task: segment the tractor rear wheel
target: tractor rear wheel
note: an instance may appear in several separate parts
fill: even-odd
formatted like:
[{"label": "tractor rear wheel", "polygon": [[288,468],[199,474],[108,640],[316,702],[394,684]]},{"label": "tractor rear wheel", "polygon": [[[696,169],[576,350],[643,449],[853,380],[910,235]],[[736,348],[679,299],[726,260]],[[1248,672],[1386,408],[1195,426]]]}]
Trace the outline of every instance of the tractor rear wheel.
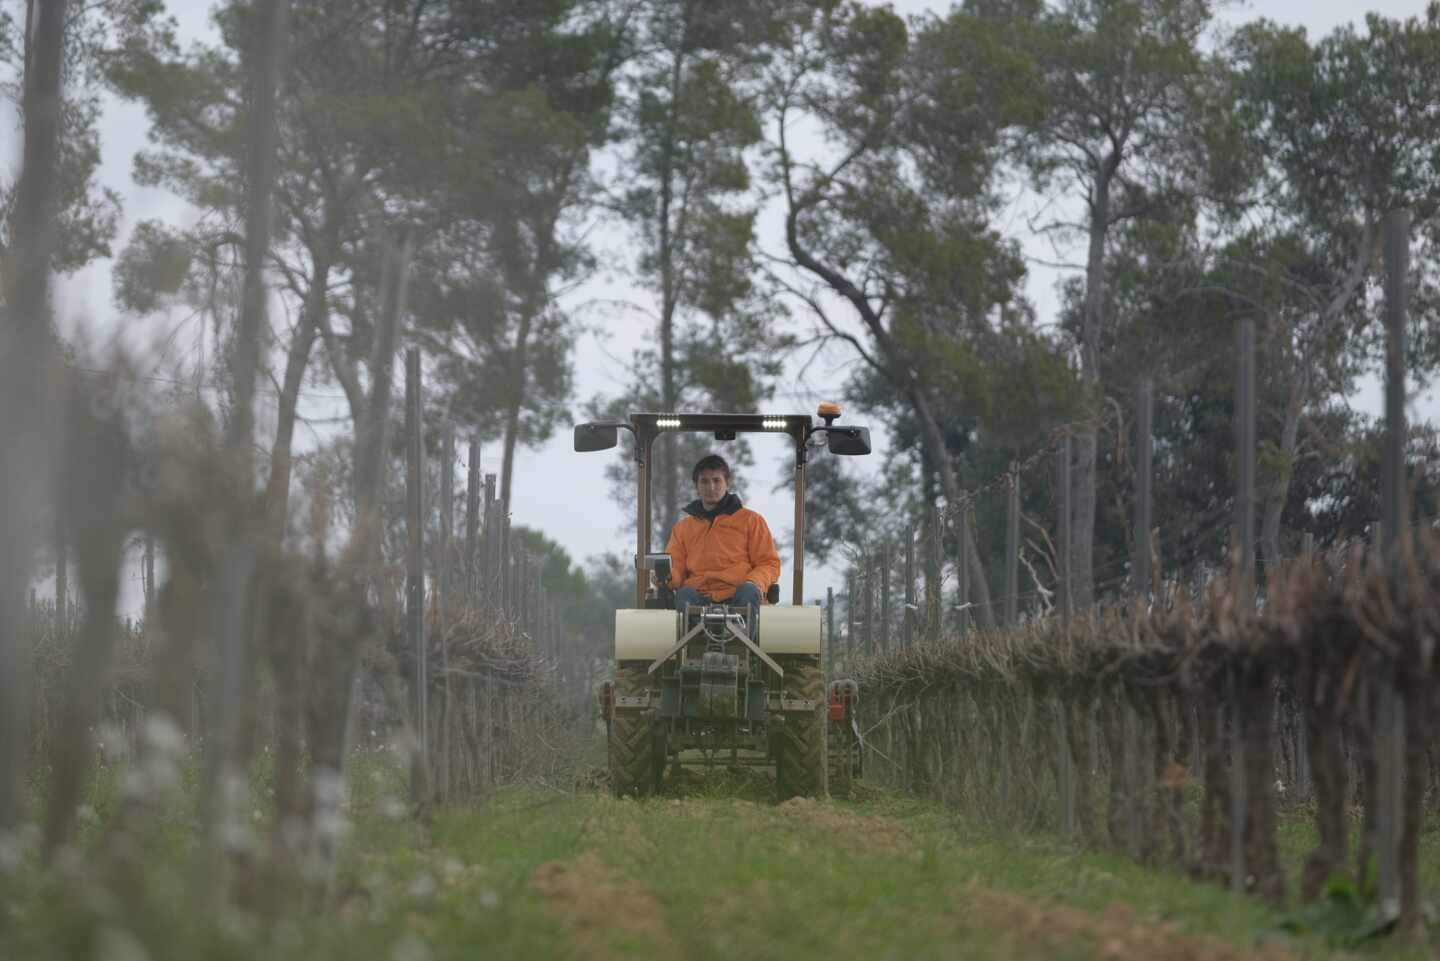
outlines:
[{"label": "tractor rear wheel", "polygon": [[788,699],[804,699],[814,703],[813,710],[805,712],[787,712],[782,723],[776,760],[778,800],[784,801],[794,797],[824,798],[826,794],[827,752],[826,688],[819,656],[793,655],[777,659],[784,671],[782,694]]},{"label": "tractor rear wheel", "polygon": [[644,661],[617,663],[614,692],[616,700],[608,736],[608,755],[611,789],[615,796],[645,797],[658,790],[664,758],[658,754],[655,732],[655,709],[621,709],[618,698],[642,696],[649,687],[648,665]]}]

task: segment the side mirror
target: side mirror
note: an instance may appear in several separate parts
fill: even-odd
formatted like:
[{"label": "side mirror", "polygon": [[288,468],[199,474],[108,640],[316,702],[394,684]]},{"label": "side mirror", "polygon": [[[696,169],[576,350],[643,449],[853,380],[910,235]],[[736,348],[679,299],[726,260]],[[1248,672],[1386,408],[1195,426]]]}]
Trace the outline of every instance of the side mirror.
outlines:
[{"label": "side mirror", "polygon": [[592,452],[606,450],[616,447],[618,443],[618,431],[616,426],[588,423],[575,425],[574,430],[574,451],[579,452]]},{"label": "side mirror", "polygon": [[847,426],[831,426],[826,432],[828,449],[834,455],[867,455],[872,453],[868,428]]}]

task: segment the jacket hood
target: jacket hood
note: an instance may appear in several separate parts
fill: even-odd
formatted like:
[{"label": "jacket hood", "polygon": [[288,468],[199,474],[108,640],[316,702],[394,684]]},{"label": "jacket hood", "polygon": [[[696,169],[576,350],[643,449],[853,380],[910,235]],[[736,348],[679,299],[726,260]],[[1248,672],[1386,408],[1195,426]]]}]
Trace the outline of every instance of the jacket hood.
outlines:
[{"label": "jacket hood", "polygon": [[701,500],[697,498],[684,508],[685,514],[704,520],[714,521],[718,516],[734,514],[741,509],[742,503],[736,494],[730,492],[711,510],[706,511]]}]

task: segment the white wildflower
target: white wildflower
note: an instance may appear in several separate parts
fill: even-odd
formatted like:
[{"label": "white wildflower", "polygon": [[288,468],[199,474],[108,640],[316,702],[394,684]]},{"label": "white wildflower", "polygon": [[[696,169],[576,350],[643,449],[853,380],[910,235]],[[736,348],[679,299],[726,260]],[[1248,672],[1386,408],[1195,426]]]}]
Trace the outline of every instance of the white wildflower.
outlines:
[{"label": "white wildflower", "polygon": [[400,936],[391,948],[391,961],[430,961],[434,956],[433,952],[427,942],[414,932],[408,931]]},{"label": "white wildflower", "polygon": [[19,868],[27,855],[35,848],[39,837],[37,827],[31,823],[11,831],[0,831],[0,875],[14,874]]},{"label": "white wildflower", "polygon": [[137,937],[125,929],[109,925],[100,928],[95,939],[95,961],[149,961],[150,955]]},{"label": "white wildflower", "polygon": [[184,736],[176,722],[165,713],[149,714],[145,721],[142,735],[145,743],[149,748],[173,758],[178,758],[185,752]]},{"label": "white wildflower", "polygon": [[434,877],[428,873],[423,873],[413,878],[406,891],[410,897],[421,900],[429,899],[436,893],[438,886]]}]

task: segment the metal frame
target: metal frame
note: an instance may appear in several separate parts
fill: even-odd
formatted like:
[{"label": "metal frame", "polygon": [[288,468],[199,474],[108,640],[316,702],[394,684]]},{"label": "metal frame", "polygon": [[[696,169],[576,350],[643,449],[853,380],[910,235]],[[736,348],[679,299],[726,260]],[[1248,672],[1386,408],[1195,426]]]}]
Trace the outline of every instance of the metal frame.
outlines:
[{"label": "metal frame", "polygon": [[[784,669],[753,640],[738,629],[728,614],[725,621],[727,635],[723,641],[737,640],[756,656],[780,678],[784,676]],[[647,674],[653,674],[675,655],[688,646],[690,642],[707,630],[703,612],[701,618],[693,628],[683,634],[673,647],[653,661],[647,670]],[[688,611],[694,611],[703,609],[692,606]]]},{"label": "metal frame", "polygon": [[[634,457],[637,469],[637,544],[635,562],[637,607],[643,607],[646,599],[647,577],[643,564],[644,557],[651,552],[651,471],[653,444],[660,434],[669,431],[709,433],[722,430],[732,430],[738,433],[782,434],[791,437],[795,447],[795,496],[794,507],[795,543],[792,578],[792,604],[803,605],[806,471],[808,439],[815,428],[812,417],[806,413],[785,415],[684,413],[670,414],[647,412],[632,414],[628,423],[634,434]],[[681,420],[681,426],[659,426],[658,420]],[[784,421],[783,430],[767,425]]]}]

